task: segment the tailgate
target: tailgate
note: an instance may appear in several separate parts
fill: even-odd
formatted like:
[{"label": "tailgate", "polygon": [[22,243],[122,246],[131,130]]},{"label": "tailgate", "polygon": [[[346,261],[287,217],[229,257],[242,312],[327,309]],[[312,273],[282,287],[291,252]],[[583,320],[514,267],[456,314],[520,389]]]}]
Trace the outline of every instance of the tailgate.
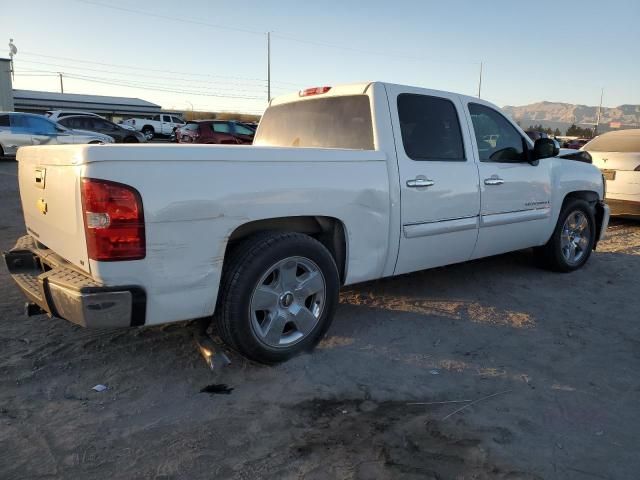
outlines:
[{"label": "tailgate", "polygon": [[83,270],[89,273],[89,266],[82,213],[80,193],[80,178],[83,167],[81,163],[82,150],[77,147],[48,147],[40,146],[22,148],[18,151],[20,196],[27,230],[35,239],[66,260]]}]

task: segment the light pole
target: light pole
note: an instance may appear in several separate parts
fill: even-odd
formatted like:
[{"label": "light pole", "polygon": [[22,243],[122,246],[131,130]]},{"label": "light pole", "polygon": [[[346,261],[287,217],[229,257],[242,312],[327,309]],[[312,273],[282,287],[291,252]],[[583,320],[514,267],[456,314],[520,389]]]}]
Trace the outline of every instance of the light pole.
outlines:
[{"label": "light pole", "polygon": [[604,88],[601,89],[601,94],[599,106],[597,112],[596,121],[594,130],[593,135],[593,137],[596,137],[597,135],[599,123],[600,122],[602,105]]}]

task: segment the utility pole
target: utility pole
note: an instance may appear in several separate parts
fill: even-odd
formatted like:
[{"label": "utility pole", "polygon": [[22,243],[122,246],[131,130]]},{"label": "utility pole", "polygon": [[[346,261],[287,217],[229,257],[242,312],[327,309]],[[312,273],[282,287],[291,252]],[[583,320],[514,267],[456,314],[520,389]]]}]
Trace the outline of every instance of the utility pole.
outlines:
[{"label": "utility pole", "polygon": [[60,93],[64,93],[63,80],[63,75],[60,71],[58,74],[59,75],[60,85]]},{"label": "utility pole", "polygon": [[478,91],[478,98],[481,98],[482,77],[483,69],[483,62],[480,62],[479,80]]},{"label": "utility pole", "polygon": [[598,128],[601,116],[601,113],[602,105],[604,88],[601,89],[601,94],[599,106],[597,112],[597,114],[595,126],[593,134],[594,137],[597,136]]},{"label": "utility pole", "polygon": [[271,99],[271,49],[270,34],[270,30],[267,33],[267,91],[268,103]]}]

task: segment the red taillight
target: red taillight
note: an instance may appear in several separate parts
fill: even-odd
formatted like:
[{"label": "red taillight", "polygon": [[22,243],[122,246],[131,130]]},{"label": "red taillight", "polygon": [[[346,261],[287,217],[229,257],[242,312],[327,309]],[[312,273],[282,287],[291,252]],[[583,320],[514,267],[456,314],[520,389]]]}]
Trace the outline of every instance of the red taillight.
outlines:
[{"label": "red taillight", "polygon": [[88,255],[92,260],[103,261],[138,260],[144,258],[146,254],[144,217],[141,197],[137,190],[127,185],[109,181],[82,177],[81,186],[82,200]]},{"label": "red taillight", "polygon": [[300,97],[310,96],[314,95],[323,94],[329,91],[332,88],[329,86],[326,86],[322,87],[318,87],[308,88],[300,91],[299,94]]}]

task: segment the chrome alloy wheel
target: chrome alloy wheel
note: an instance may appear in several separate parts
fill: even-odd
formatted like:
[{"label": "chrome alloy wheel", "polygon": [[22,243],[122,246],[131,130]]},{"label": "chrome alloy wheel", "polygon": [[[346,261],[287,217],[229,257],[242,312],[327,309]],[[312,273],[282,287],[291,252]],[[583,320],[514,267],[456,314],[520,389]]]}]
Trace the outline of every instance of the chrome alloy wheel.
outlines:
[{"label": "chrome alloy wheel", "polygon": [[250,307],[251,326],[258,339],[270,347],[288,347],[300,341],[313,331],[317,325],[324,309],[326,294],[326,283],[323,273],[313,261],[303,257],[288,257],[271,266],[257,283],[251,296]]},{"label": "chrome alloy wheel", "polygon": [[575,210],[566,219],[562,227],[561,240],[561,251],[564,258],[569,265],[575,265],[579,263],[583,257],[587,254],[587,250],[590,246],[590,239],[591,235],[589,223],[586,215],[581,210]]}]

